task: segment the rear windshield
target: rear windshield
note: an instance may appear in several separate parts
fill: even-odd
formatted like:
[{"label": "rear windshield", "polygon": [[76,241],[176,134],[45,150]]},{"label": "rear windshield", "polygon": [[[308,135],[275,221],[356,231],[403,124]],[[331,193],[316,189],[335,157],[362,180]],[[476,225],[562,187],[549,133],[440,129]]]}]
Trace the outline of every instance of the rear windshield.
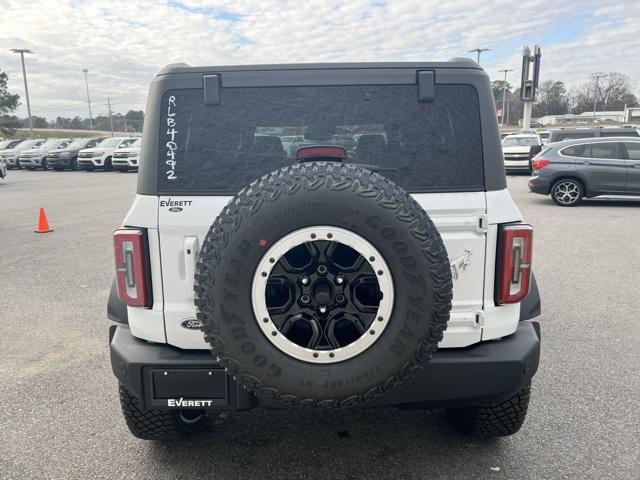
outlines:
[{"label": "rear windshield", "polygon": [[537,137],[529,136],[524,136],[520,137],[506,137],[503,141],[503,146],[507,147],[518,146],[532,146],[540,144]]},{"label": "rear windshield", "polygon": [[304,146],[335,145],[343,147],[348,156],[342,161],[368,165],[411,192],[484,190],[482,143],[478,100],[475,88],[467,85],[436,85],[433,102],[418,102],[417,85],[377,85],[369,86],[273,87],[220,88],[220,104],[205,105],[202,90],[173,90],[164,95],[160,129],[158,185],[160,194],[233,194],[255,179],[275,169],[296,163],[296,151]]}]

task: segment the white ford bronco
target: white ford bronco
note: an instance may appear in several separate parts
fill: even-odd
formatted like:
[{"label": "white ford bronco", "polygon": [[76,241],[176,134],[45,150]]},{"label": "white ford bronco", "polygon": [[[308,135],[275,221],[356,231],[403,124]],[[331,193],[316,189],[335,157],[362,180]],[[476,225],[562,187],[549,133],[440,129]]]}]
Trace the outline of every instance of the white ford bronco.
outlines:
[{"label": "white ford bronco", "polygon": [[[199,431],[214,410],[258,407],[355,408],[393,405],[405,408],[439,408],[459,431],[490,436],[512,435],[521,427],[527,410],[532,378],[538,367],[540,346],[538,290],[532,272],[532,233],[507,190],[501,146],[489,78],[477,64],[464,58],[440,63],[365,63],[211,67],[194,68],[181,64],[167,66],[153,80],[148,97],[136,198],[120,229],[114,233],[116,276],[108,304],[112,369],[119,382],[122,410],[131,433],[142,439],[171,440]],[[283,148],[284,138],[303,138],[296,148]]]}]

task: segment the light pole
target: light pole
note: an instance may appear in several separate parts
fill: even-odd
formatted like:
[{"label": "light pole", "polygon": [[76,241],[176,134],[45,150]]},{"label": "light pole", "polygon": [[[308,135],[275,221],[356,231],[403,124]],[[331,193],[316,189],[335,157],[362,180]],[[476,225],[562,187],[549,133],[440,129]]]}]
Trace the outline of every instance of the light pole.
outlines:
[{"label": "light pole", "polygon": [[88,107],[89,111],[90,121],[90,130],[93,130],[92,115],[90,97],[89,93],[88,80],[87,73],[88,75],[88,71],[86,68],[82,70],[84,74],[85,78],[87,97]]},{"label": "light pole", "polygon": [[107,97],[107,101],[109,117],[111,133],[112,138],[114,135],[113,123],[111,105],[111,98],[109,97]]},{"label": "light pole", "polygon": [[27,103],[28,115],[28,124],[30,131],[30,138],[34,138],[33,128],[32,121],[28,88],[24,58],[25,53],[30,54],[34,53],[27,49],[11,49],[10,51],[14,53],[19,53],[21,57],[24,84],[25,88],[25,94]]},{"label": "light pole", "polygon": [[477,63],[480,64],[480,57],[481,53],[486,51],[490,51],[490,49],[488,48],[476,48],[468,51],[467,53],[471,53],[476,52],[477,54]]},{"label": "light pole", "polygon": [[513,71],[513,69],[502,69],[504,70],[499,70],[499,72],[504,72],[503,96],[502,101],[501,126],[505,126],[505,102],[506,98],[507,80],[507,73]]},{"label": "light pole", "polygon": [[596,108],[597,102],[598,89],[599,83],[599,79],[603,77],[607,77],[605,73],[594,73],[593,76],[595,79],[594,100],[593,112],[592,117],[593,115],[593,120],[595,121]]}]

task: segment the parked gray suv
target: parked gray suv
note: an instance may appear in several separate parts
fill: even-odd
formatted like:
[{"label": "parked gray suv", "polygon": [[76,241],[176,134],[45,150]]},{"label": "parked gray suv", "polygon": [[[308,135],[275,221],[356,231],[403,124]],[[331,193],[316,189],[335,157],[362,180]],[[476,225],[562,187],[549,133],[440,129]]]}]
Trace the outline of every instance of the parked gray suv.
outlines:
[{"label": "parked gray suv", "polygon": [[531,192],[548,195],[560,206],[575,206],[581,199],[605,195],[640,195],[640,137],[631,137],[576,139],[550,144],[532,160],[533,176],[529,179],[528,184]]}]

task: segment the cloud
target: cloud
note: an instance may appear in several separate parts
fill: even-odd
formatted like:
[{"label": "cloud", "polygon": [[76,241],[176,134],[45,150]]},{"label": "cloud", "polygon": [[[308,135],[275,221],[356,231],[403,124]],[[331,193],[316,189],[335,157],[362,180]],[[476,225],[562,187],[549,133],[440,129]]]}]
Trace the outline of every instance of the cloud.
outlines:
[{"label": "cloud", "polygon": [[113,97],[116,111],[144,108],[148,84],[155,73],[168,63],[183,62],[193,65],[357,61],[445,60],[455,56],[472,56],[467,50],[477,47],[492,48],[482,56],[482,63],[492,77],[501,78],[498,69],[514,68],[510,81],[517,84],[522,45],[540,43],[543,48],[542,79],[561,79],[572,85],[582,82],[594,71],[621,71],[633,79],[640,77],[640,66],[633,56],[640,48],[640,37],[637,33],[640,19],[640,2],[610,1],[553,2],[549,0],[534,2],[467,0],[436,1],[414,0],[310,0],[304,1],[194,0],[94,2],[90,1],[0,0],[0,46],[0,68],[10,75],[10,89],[23,95],[19,56],[9,53],[8,48],[31,48],[35,54],[27,57],[28,76],[33,114],[49,117],[78,115],[86,116],[86,101],[82,68],[88,69],[94,115],[105,114],[106,96]]}]

